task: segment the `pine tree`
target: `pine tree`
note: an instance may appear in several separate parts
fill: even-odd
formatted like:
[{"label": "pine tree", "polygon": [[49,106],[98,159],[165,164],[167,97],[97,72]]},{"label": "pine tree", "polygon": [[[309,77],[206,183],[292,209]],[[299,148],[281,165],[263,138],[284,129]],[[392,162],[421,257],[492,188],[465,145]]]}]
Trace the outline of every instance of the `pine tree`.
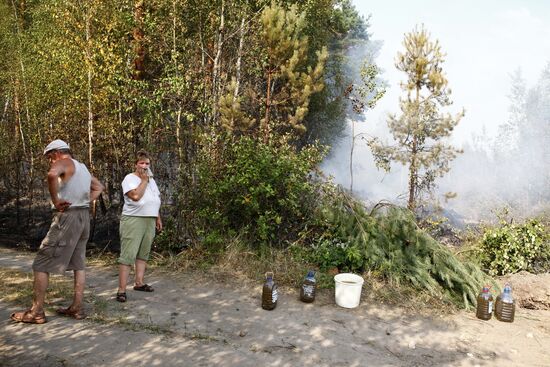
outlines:
[{"label": "pine tree", "polygon": [[299,13],[295,4],[287,11],[281,6],[274,3],[264,10],[261,17],[262,29],[260,36],[266,52],[265,75],[265,95],[263,99],[264,116],[260,121],[260,135],[263,142],[267,143],[273,130],[278,133],[288,132],[288,128],[292,128],[292,132],[299,134],[305,132],[305,127],[302,123],[309,109],[309,104],[312,94],[319,92],[323,89],[324,85],[323,77],[324,67],[328,54],[326,46],[317,52],[317,63],[314,67],[308,66],[307,54],[309,41],[307,36],[303,34],[305,23],[305,13]]},{"label": "pine tree", "polygon": [[391,162],[395,161],[408,166],[409,172],[408,197],[408,208],[413,211],[417,208],[421,194],[430,191],[434,188],[436,178],[445,174],[450,168],[449,163],[462,151],[445,143],[444,139],[448,137],[463,116],[464,111],[452,117],[449,113],[444,114],[439,110],[452,104],[449,97],[451,93],[447,86],[448,82],[442,70],[444,56],[438,41],[432,42],[429,34],[422,26],[405,35],[403,45],[406,51],[397,55],[396,68],[407,74],[407,80],[400,85],[406,96],[400,100],[401,116],[391,115],[388,120],[388,125],[395,141],[395,145],[387,145],[374,138],[369,144],[372,150],[378,167],[389,170]]}]

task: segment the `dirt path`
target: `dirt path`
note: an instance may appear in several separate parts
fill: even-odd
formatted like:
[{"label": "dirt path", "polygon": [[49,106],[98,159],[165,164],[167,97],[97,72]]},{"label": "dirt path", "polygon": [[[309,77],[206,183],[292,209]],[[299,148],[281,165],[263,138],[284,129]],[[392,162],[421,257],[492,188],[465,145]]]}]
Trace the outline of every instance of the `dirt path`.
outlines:
[{"label": "dirt path", "polygon": [[[10,304],[0,294],[0,366],[227,366],[533,366],[550,366],[550,311],[517,310],[515,323],[509,324],[491,320],[487,322],[480,321],[471,313],[461,313],[448,317],[425,317],[406,315],[399,309],[363,303],[357,309],[349,310],[338,307],[330,296],[318,298],[314,304],[300,303],[295,292],[282,292],[275,311],[265,311],[260,308],[260,285],[251,291],[230,281],[219,282],[197,279],[192,275],[183,275],[180,280],[158,273],[151,273],[147,280],[156,288],[154,293],[128,291],[129,302],[122,304],[114,301],[113,295],[116,290],[117,275],[115,267],[90,267],[88,274],[87,297],[91,296],[100,301],[104,314],[119,322],[110,324],[96,320],[75,321],[47,313],[50,322],[43,325],[16,324],[9,320],[10,313],[20,308]],[[33,256],[0,248],[0,267],[29,271]]]}]

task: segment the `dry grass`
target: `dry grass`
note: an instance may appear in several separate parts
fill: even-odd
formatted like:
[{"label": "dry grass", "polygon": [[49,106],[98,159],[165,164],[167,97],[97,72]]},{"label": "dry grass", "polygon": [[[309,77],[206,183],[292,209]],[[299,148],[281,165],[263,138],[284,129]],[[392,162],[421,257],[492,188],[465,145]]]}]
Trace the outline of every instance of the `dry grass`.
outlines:
[{"label": "dry grass", "polygon": [[[23,306],[29,306],[32,302],[33,290],[33,277],[32,273],[26,273],[21,271],[10,269],[0,268],[0,277],[4,280],[0,284],[0,294],[2,294],[1,300]],[[49,283],[48,292],[45,304],[46,308],[52,307],[57,304],[60,300],[72,299],[73,282],[72,278],[64,277],[60,275],[51,275]]]},{"label": "dry grass", "polygon": [[[250,250],[240,240],[236,239],[227,244],[223,251],[213,254],[199,248],[190,248],[176,255],[165,255],[155,254],[151,263],[155,270],[175,275],[179,273],[194,273],[221,282],[231,279],[241,284],[254,285],[263,285],[266,271],[272,271],[278,285],[288,291],[294,290],[297,292],[304,277],[309,269],[315,270],[319,292],[332,297],[334,285],[333,275],[319,270],[314,265],[301,262],[294,258],[290,250],[286,249],[264,249],[262,254]],[[402,284],[393,284],[371,272],[367,272],[362,275],[365,280],[362,296],[367,303],[397,306],[401,307],[408,312],[420,314],[446,314],[456,312],[457,308],[441,296],[430,295]]]},{"label": "dry grass", "polygon": [[[170,334],[169,328],[164,326],[151,323],[146,323],[136,322],[129,320],[127,312],[121,310],[102,297],[97,297],[92,293],[86,292],[85,297],[85,303],[92,307],[87,306],[88,320],[101,324],[118,325],[128,330],[137,331],[145,331],[157,334]],[[32,304],[33,290],[33,274],[11,269],[0,268],[0,277],[4,280],[0,284],[0,301],[7,302],[23,307],[28,307]],[[53,313],[61,303],[65,304],[72,300],[73,292],[73,278],[59,275],[51,275],[47,292],[45,304],[45,310]],[[95,265],[103,263],[106,259],[98,259]]]}]

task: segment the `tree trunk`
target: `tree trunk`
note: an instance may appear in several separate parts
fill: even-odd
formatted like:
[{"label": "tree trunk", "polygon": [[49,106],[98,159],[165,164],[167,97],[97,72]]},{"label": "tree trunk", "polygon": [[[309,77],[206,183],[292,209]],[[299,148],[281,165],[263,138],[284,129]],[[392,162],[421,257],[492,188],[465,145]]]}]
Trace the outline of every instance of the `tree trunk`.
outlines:
[{"label": "tree trunk", "polygon": [[2,116],[0,119],[0,123],[3,123],[6,117],[8,109],[11,96],[10,95],[9,90],[6,94],[6,100],[3,111]]},{"label": "tree trunk", "polygon": [[265,111],[265,116],[262,123],[261,130],[261,134],[263,142],[266,145],[269,141],[269,121],[271,105],[271,91],[272,73],[271,69],[268,69],[266,94]]},{"label": "tree trunk", "polygon": [[236,84],[234,92],[234,102],[237,98],[239,93],[241,74],[241,67],[242,53],[244,41],[245,27],[245,20],[244,15],[241,21],[240,33],[239,46],[237,55],[236,68]]},{"label": "tree trunk", "polygon": [[183,155],[183,141],[182,137],[181,120],[182,108],[183,107],[179,106],[176,115],[176,142],[177,146],[178,162],[178,173],[180,173],[182,168],[184,158]]},{"label": "tree trunk", "polygon": [[86,13],[86,47],[87,81],[87,96],[88,118],[88,153],[89,167],[93,170],[94,165],[92,151],[93,153],[93,136],[94,130],[93,121],[92,98],[92,71],[91,48],[91,29],[90,31],[91,14],[90,5],[87,6]]},{"label": "tree trunk", "polygon": [[134,61],[133,80],[143,80],[145,73],[145,67],[144,63],[145,59],[145,51],[143,45],[143,39],[144,35],[143,26],[143,0],[138,0],[134,6],[134,16],[135,26],[133,32],[134,47],[135,55]]},{"label": "tree trunk", "polygon": [[413,118],[416,120],[413,126],[412,137],[411,157],[409,171],[409,192],[408,207],[413,213],[416,208],[416,190],[418,183],[418,169],[417,165],[418,143],[418,139],[417,134],[419,114],[420,100],[420,93],[419,88],[417,85],[415,100],[416,112]]},{"label": "tree trunk", "polygon": [[218,31],[218,38],[216,46],[216,54],[213,62],[212,81],[212,114],[211,118],[213,122],[217,122],[219,92],[221,83],[219,79],[221,58],[224,40],[225,23],[225,19],[224,15],[225,11],[225,1],[223,0],[221,1],[220,18],[220,25]]},{"label": "tree trunk", "polygon": [[355,132],[354,134],[355,127],[355,123],[352,119],[351,122],[351,133],[352,141],[351,139],[350,159],[349,169],[350,171],[350,192],[353,193],[353,157],[355,141]]},{"label": "tree trunk", "polygon": [[408,206],[409,210],[414,212],[416,204],[415,191],[417,183],[417,173],[416,160],[417,148],[416,137],[417,136],[413,137],[413,142],[411,154],[411,160],[409,170],[409,191]]}]

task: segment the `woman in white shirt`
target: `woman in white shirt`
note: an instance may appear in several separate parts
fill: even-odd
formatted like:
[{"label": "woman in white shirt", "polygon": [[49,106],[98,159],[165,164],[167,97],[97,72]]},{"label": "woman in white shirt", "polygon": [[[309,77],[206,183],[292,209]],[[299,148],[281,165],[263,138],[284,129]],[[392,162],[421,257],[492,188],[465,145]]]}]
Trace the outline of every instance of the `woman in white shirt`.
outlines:
[{"label": "woman in white shirt", "polygon": [[118,259],[119,265],[119,285],[116,300],[120,302],[127,302],[126,287],[132,263],[135,268],[135,279],[133,289],[137,291],[154,292],[153,288],[144,282],[144,275],[156,229],[158,231],[162,231],[162,223],[159,210],[161,204],[160,193],[151,172],[149,154],[141,149],[136,156],[135,171],[127,175],[122,182],[122,186],[124,197],[124,204],[120,224],[121,253]]}]

